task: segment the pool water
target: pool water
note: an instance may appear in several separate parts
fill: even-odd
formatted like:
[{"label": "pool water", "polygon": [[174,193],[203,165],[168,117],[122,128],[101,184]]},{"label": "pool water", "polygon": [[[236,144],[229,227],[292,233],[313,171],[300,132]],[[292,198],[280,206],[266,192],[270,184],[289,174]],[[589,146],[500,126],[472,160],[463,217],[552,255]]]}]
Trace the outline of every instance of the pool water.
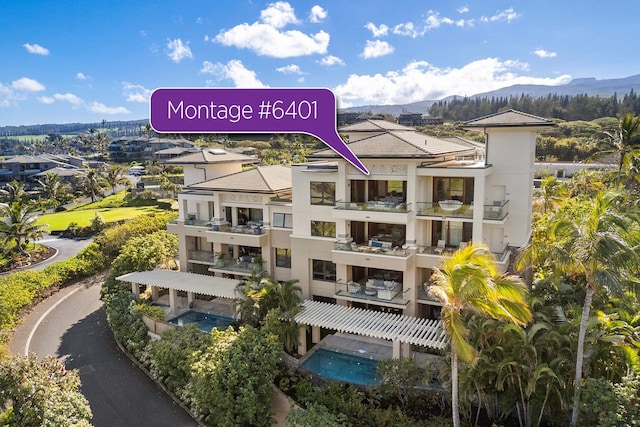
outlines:
[{"label": "pool water", "polygon": [[209,333],[214,328],[225,329],[233,323],[234,319],[230,317],[223,316],[195,311],[191,310],[184,313],[177,317],[170,319],[169,322],[180,325],[180,326],[192,323],[197,323],[200,329]]},{"label": "pool water", "polygon": [[381,379],[376,374],[378,360],[370,359],[320,348],[313,353],[302,363],[300,368],[326,378],[359,385],[375,385],[379,384]]}]

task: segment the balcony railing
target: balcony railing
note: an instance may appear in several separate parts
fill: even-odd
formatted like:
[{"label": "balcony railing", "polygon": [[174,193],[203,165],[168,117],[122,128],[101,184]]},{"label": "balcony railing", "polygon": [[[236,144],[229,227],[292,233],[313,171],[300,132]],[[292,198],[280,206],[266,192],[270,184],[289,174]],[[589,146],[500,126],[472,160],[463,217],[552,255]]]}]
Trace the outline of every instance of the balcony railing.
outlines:
[{"label": "balcony railing", "polygon": [[[416,203],[417,209],[416,216],[425,216],[473,219],[474,208],[472,204],[453,204],[452,201],[441,201],[439,202],[420,202]],[[497,201],[490,205],[483,205],[483,219],[488,220],[502,220],[508,215],[508,206],[509,200],[506,201]]]},{"label": "balcony railing", "polygon": [[190,261],[194,261],[209,264],[216,264],[216,255],[214,252],[206,251],[201,251],[196,250],[188,252],[188,258]]},{"label": "balcony railing", "polygon": [[388,242],[372,241],[368,243],[363,243],[359,244],[354,242],[336,242],[334,249],[337,250],[351,252],[360,252],[364,254],[374,254],[387,255],[401,257],[406,257],[410,254],[406,246],[393,246]]},{"label": "balcony railing", "polygon": [[418,202],[416,215],[419,216],[430,216],[454,218],[473,218],[473,206],[470,204],[461,204],[458,206],[451,205],[451,207],[447,204],[441,204],[437,202]]},{"label": "balcony railing", "polygon": [[362,283],[350,281],[346,283],[338,282],[335,283],[335,295],[348,298],[389,304],[406,305],[409,301],[410,289],[402,290],[402,284],[394,281],[386,281],[370,279]]},{"label": "balcony railing", "polygon": [[359,202],[351,202],[335,201],[335,209],[343,210],[366,211],[384,212],[403,213],[411,212],[411,203],[406,203],[402,202],[400,203],[379,201]]},{"label": "balcony railing", "polygon": [[247,258],[246,259],[240,258],[236,260],[225,258],[218,258],[209,270],[213,271],[218,270],[228,272],[232,274],[249,275],[260,275],[264,270],[263,262],[256,258]]},{"label": "balcony railing", "polygon": [[232,225],[227,224],[223,225],[213,225],[211,231],[218,232],[234,233],[238,234],[261,235],[266,234],[265,228],[257,224],[253,225]]}]

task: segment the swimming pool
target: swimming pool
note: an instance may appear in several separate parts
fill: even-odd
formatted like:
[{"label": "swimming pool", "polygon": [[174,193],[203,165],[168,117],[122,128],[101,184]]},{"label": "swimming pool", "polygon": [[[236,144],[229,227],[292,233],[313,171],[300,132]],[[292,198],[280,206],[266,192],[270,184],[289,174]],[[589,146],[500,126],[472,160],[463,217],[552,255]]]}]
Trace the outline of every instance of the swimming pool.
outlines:
[{"label": "swimming pool", "polygon": [[301,364],[300,368],[326,378],[359,385],[375,385],[379,384],[381,379],[376,374],[378,360],[365,358],[350,354],[343,353],[321,348],[314,352]]},{"label": "swimming pool", "polygon": [[206,313],[191,310],[169,320],[170,323],[173,323],[181,326],[192,323],[197,323],[200,329],[210,333],[213,328],[224,329],[231,325],[234,321],[234,318],[229,317]]}]

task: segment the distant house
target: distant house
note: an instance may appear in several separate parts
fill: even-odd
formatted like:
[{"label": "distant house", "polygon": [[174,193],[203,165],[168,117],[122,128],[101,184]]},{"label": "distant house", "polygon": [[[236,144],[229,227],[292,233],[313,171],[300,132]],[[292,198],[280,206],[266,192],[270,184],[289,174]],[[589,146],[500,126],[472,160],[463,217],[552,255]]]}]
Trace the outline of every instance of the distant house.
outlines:
[{"label": "distant house", "polygon": [[404,113],[399,115],[398,119],[398,123],[407,126],[413,126],[436,125],[444,123],[444,119],[440,117],[432,117],[424,115],[420,113]]},{"label": "distant house", "polygon": [[12,182],[10,181],[27,182],[32,181],[32,178],[38,174],[57,168],[62,169],[78,169],[82,167],[85,161],[82,158],[68,155],[59,155],[44,154],[36,156],[15,156],[0,162],[0,182]]},{"label": "distant house", "polygon": [[197,148],[194,143],[185,139],[175,139],[156,137],[140,136],[138,137],[123,137],[113,140],[108,148],[109,157],[114,160],[128,160],[132,159],[145,160],[155,160],[158,151],[174,148],[180,148],[193,149]]}]

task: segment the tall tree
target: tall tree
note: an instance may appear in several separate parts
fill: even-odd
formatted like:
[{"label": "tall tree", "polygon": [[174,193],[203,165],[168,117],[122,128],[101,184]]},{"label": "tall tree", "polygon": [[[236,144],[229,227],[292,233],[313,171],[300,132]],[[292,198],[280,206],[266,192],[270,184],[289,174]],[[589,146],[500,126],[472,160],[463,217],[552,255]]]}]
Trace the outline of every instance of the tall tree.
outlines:
[{"label": "tall tree", "polygon": [[45,176],[37,180],[38,184],[42,187],[42,195],[47,201],[49,205],[53,204],[56,206],[62,204],[67,197],[68,193],[67,191],[69,186],[68,183],[61,181],[60,176],[54,173],[47,173]]},{"label": "tall tree", "polygon": [[601,151],[592,156],[592,158],[599,158],[609,155],[615,155],[618,159],[618,168],[616,182],[616,188],[620,186],[623,169],[630,166],[633,158],[640,156],[640,117],[632,113],[628,113],[618,117],[618,128],[614,131],[606,131],[605,134],[610,138],[613,148]]},{"label": "tall tree", "polygon": [[435,269],[432,279],[433,284],[430,288],[430,294],[443,304],[442,317],[444,328],[450,339],[451,355],[452,411],[454,427],[460,427],[460,420],[458,396],[458,366],[459,360],[470,364],[476,357],[477,352],[468,341],[468,330],[463,319],[463,311],[472,310],[481,315],[522,325],[531,320],[531,313],[525,301],[526,289],[521,279],[515,276],[499,275],[495,261],[487,246],[472,244],[457,251],[443,260],[441,269]]},{"label": "tall tree", "polygon": [[107,170],[104,176],[104,180],[108,185],[113,192],[115,192],[115,188],[119,185],[125,185],[130,182],[124,175],[124,169],[119,165],[111,165]]},{"label": "tall tree", "polygon": [[35,204],[31,204],[21,200],[10,203],[0,203],[0,217],[4,217],[4,222],[0,222],[0,235],[3,235],[7,240],[15,242],[18,250],[22,255],[28,257],[29,255],[22,246],[22,242],[41,237],[43,233],[41,226],[35,224],[37,219],[36,212],[38,208]]},{"label": "tall tree", "polygon": [[90,197],[92,202],[95,202],[99,196],[102,196],[102,192],[105,184],[105,181],[100,171],[94,168],[89,168],[84,176],[81,176],[78,183],[78,187],[85,197]]},{"label": "tall tree", "polygon": [[620,293],[626,284],[634,283],[634,279],[630,275],[630,269],[637,268],[639,258],[635,250],[627,243],[629,238],[628,232],[631,226],[630,218],[619,214],[615,208],[621,198],[618,194],[600,192],[594,200],[590,200],[583,211],[561,214],[550,225],[547,232],[547,239],[543,241],[533,241],[525,247],[518,260],[518,267],[527,267],[533,264],[550,269],[553,273],[571,278],[585,288],[585,299],[583,304],[577,345],[572,416],[572,425],[577,424],[581,381],[583,372],[585,337],[594,294],[600,289],[611,292]]}]

